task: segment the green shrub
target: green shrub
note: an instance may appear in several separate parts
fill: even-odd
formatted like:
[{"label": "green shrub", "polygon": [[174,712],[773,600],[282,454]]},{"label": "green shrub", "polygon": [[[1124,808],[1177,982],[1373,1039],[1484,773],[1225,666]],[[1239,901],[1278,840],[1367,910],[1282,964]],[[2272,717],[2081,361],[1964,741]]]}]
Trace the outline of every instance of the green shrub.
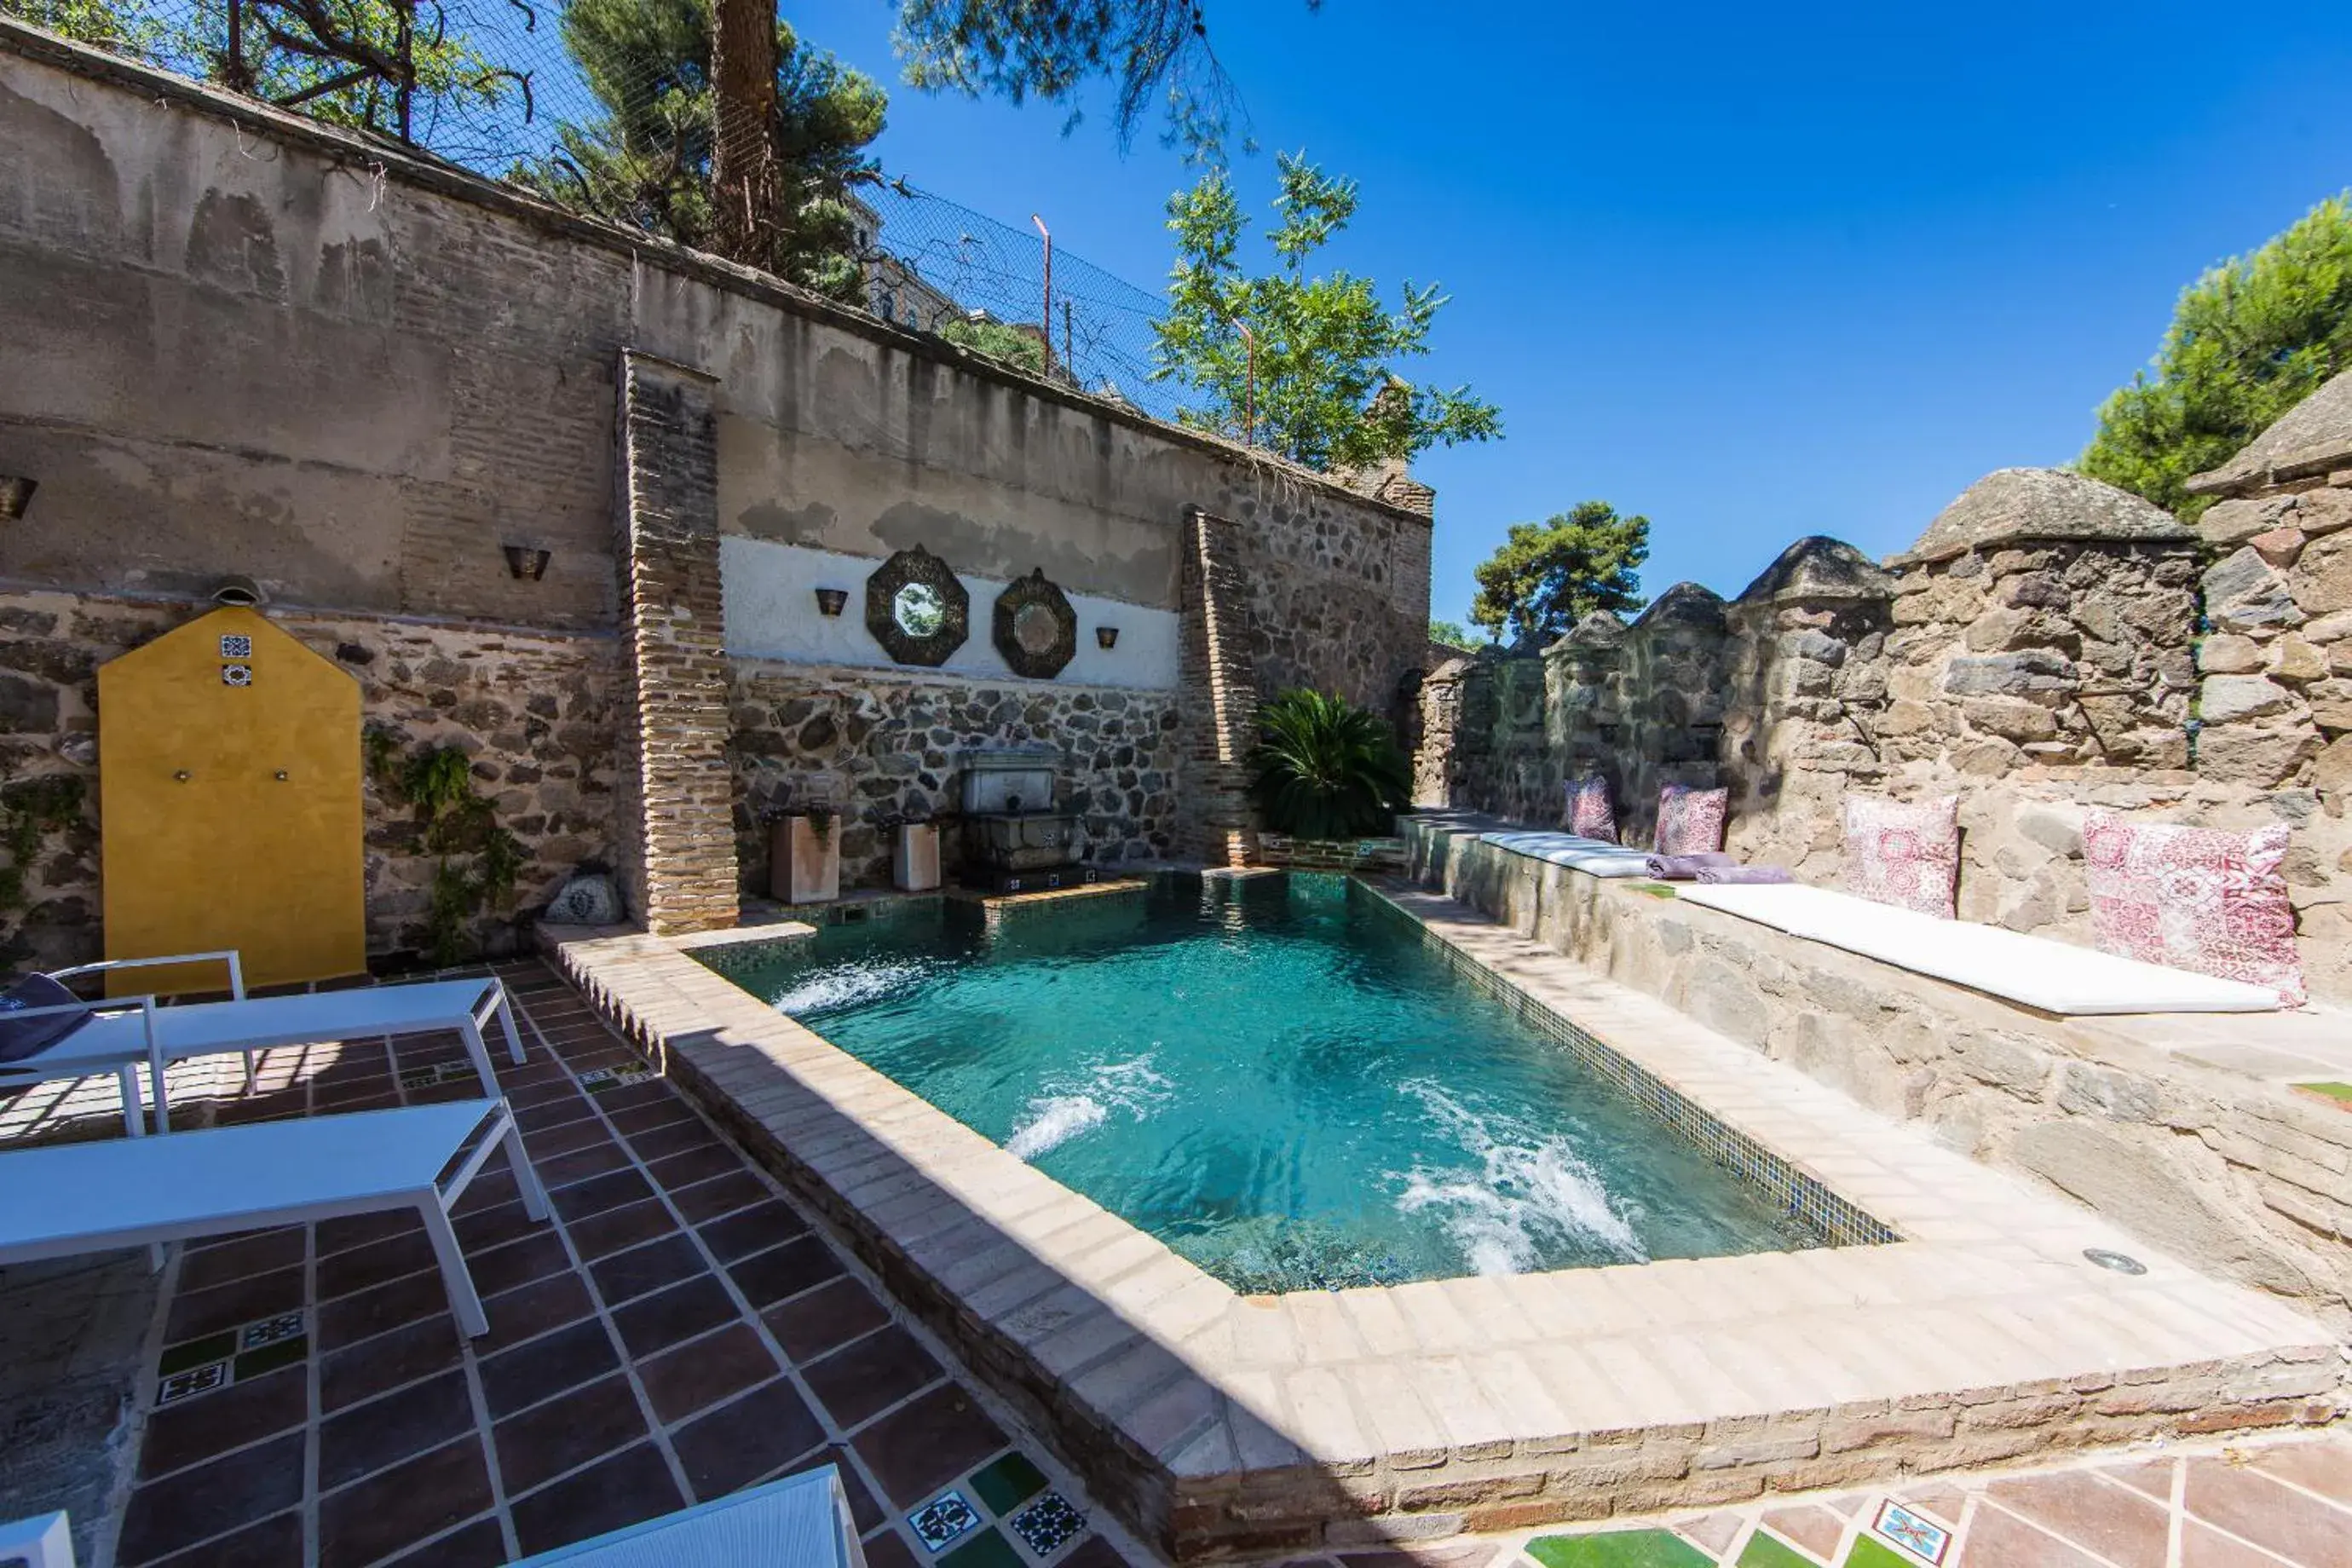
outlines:
[{"label": "green shrub", "polygon": [[1250,760],[1252,794],[1268,828],[1299,837],[1330,839],[1387,833],[1411,795],[1411,765],[1385,721],[1335,696],[1303,689],[1284,693],[1260,707],[1260,741]]}]

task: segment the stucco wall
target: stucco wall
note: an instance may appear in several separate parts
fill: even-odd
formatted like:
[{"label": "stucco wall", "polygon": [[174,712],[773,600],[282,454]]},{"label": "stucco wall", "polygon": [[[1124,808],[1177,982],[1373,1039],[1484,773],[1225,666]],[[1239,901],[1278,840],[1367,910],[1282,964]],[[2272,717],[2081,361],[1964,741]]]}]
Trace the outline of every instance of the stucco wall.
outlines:
[{"label": "stucco wall", "polygon": [[[0,530],[0,592],[136,604],[155,628],[188,613],[226,575],[253,576],[279,616],[312,619],[352,646],[433,636],[549,681],[568,724],[572,679],[521,651],[534,638],[592,635],[579,667],[600,705],[624,700],[610,635],[618,626],[616,371],[626,350],[709,376],[719,529],[735,560],[765,562],[728,595],[730,651],[761,657],[763,689],[801,680],[814,697],[878,649],[834,647],[843,627],[863,638],[856,578],[849,613],[824,626],[780,561],[822,551],[846,574],[919,542],[982,590],[1042,567],[1080,608],[1080,656],[1057,683],[1019,682],[994,666],[980,591],[968,668],[923,674],[958,705],[1039,696],[1061,712],[1082,689],[1178,689],[1179,570],[1188,508],[1235,519],[1259,689],[1318,684],[1388,710],[1420,661],[1431,543],[1426,491],[1386,475],[1399,506],[988,363],[734,268],[288,114],[39,37],[0,17],[0,470],[38,481],[28,514]],[[69,666],[60,686],[37,667],[0,672],[0,745],[16,775],[65,766],[55,748],[88,728],[71,685],[123,638],[70,612],[13,657]],[[520,722],[446,679],[419,685],[435,736],[475,750],[492,773],[546,764],[508,742]],[[1129,855],[1168,838],[1176,809],[1117,762],[1076,787],[1121,792],[1103,836]],[[593,826],[518,802],[554,845],[602,857],[625,837],[601,788]],[[37,903],[59,921],[95,903],[94,860],[82,852],[41,871]],[[380,950],[401,942],[408,895],[372,879],[372,931]],[[512,576],[503,545],[551,551],[542,581]],[[597,707],[601,754],[583,776],[611,777],[614,715]],[[96,930],[72,921],[44,950],[91,951]],[[1120,626],[1117,650],[1097,647],[1095,625]],[[534,866],[533,894],[562,868]]]}]

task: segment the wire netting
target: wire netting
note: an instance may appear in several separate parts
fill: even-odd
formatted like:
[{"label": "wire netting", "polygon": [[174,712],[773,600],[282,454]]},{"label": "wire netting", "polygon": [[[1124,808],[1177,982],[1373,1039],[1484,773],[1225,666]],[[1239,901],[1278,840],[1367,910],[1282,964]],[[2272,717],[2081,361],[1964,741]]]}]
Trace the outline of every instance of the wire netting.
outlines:
[{"label": "wire netting", "polygon": [[[72,38],[343,126],[396,139],[451,163],[659,234],[679,226],[674,206],[640,198],[646,187],[690,190],[708,167],[714,133],[707,61],[684,60],[698,8],[652,0],[631,8],[581,0],[0,0],[0,10]],[[902,327],[939,336],[1171,421],[1182,402],[1181,384],[1151,376],[1161,299],[1055,246],[1051,250],[1035,226],[1000,220],[896,178],[857,180],[826,195],[848,208],[839,247],[856,271],[835,294]],[[590,70],[573,50],[573,5],[588,8],[578,23],[636,30],[619,65],[609,55]],[[587,154],[620,147],[629,190]]]}]

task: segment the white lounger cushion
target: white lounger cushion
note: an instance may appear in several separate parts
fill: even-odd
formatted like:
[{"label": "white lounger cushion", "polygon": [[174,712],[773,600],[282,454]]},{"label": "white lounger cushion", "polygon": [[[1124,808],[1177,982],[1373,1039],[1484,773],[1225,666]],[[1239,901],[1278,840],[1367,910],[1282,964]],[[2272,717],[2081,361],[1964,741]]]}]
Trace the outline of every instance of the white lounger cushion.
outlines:
[{"label": "white lounger cushion", "polygon": [[[167,1061],[252,1049],[458,1028],[475,1020],[498,982],[478,979],[383,985],[162,1007],[153,1014],[161,1052]],[[53,1047],[9,1067],[26,1068],[82,1062],[93,1067],[145,1059],[147,1054],[141,1017],[135,1011],[99,1015]]]},{"label": "white lounger cushion", "polygon": [[755,1564],[761,1568],[865,1568],[836,1468],[828,1465],[523,1560],[515,1568],[545,1568],[557,1563],[577,1568],[727,1568]]},{"label": "white lounger cushion", "polygon": [[2131,960],[2059,942],[1971,922],[1941,920],[1829,889],[1801,886],[1684,886],[1677,887],[1679,899],[2055,1015],[2185,1012],[2252,1012],[2277,1010],[2279,998],[2268,989]]},{"label": "white lounger cushion", "polygon": [[503,1100],[478,1100],[257,1123],[159,1137],[62,1144],[0,1154],[0,1262],[34,1260],[413,1206],[426,1227],[460,1326],[469,1337],[487,1332],[487,1322],[450,1222],[449,1210],[500,1142],[506,1147],[526,1212],[535,1221],[547,1217],[545,1200]]},{"label": "white lounger cushion", "polygon": [[1647,877],[1647,852],[1608,842],[1562,832],[1523,831],[1482,834],[1479,840],[1515,853],[1603,878]]}]

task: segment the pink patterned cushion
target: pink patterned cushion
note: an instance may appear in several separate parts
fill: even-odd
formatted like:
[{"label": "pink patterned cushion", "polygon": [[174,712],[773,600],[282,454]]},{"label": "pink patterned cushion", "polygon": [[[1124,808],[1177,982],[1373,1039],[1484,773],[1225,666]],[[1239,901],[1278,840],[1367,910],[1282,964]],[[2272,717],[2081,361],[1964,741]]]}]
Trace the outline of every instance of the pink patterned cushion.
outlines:
[{"label": "pink patterned cushion", "polygon": [[1661,791],[1654,848],[1660,856],[1685,855],[1721,851],[1723,846],[1727,804],[1727,789],[1697,790],[1670,783]]},{"label": "pink patterned cushion", "polygon": [[1605,777],[1595,773],[1566,784],[1567,805],[1566,826],[1570,834],[1615,843],[1618,837],[1610,787]]},{"label": "pink patterned cushion", "polygon": [[1862,898],[1943,919],[1954,919],[1958,852],[1956,795],[1909,804],[1877,795],[1853,794],[1843,799],[1844,882],[1848,890]]},{"label": "pink patterned cushion", "polygon": [[2101,951],[2273,989],[2289,1006],[2305,1001],[2305,984],[2294,939],[2294,918],[2280,867],[2291,837],[2284,824],[2244,834],[2133,819],[2096,809],[2086,816],[2083,835],[2095,939]]}]

